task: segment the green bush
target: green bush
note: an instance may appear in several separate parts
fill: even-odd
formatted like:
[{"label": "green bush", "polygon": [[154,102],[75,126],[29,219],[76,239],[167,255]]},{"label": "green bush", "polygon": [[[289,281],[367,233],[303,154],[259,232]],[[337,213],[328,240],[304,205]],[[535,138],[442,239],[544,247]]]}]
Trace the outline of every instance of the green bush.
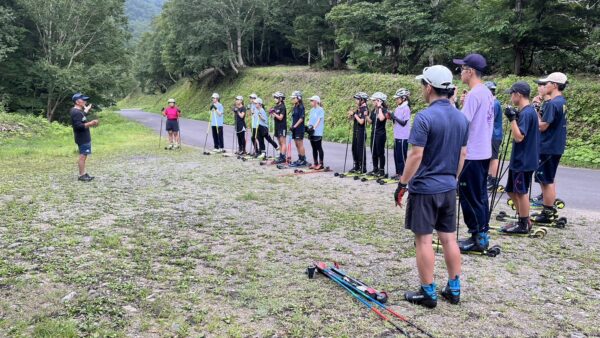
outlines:
[{"label": "green bush", "polygon": [[[120,107],[137,107],[154,112],[159,112],[170,96],[176,99],[185,117],[204,120],[208,120],[211,92],[219,92],[227,113],[225,121],[230,124],[234,118],[230,108],[236,95],[247,96],[254,91],[265,100],[267,107],[272,107],[271,94],[277,90],[282,91],[288,95],[294,90],[301,90],[306,98],[315,95],[321,96],[326,112],[326,139],[343,142],[348,136],[349,125],[345,117],[347,110],[355,104],[351,96],[358,91],[365,91],[370,94],[376,91],[382,91],[391,97],[399,87],[405,87],[412,92],[412,111],[417,112],[426,106],[421,96],[421,88],[414,76],[370,73],[360,73],[348,71],[317,71],[304,67],[278,67],[246,68],[238,75],[220,79],[217,81],[207,80],[201,83],[195,83],[188,80],[179,82],[163,95],[143,95],[135,92],[119,103]],[[600,155],[596,155],[600,149],[600,136],[596,132],[600,126],[600,82],[595,78],[580,76],[571,77],[570,84],[565,93],[569,106],[569,145],[564,157],[564,163],[577,166],[600,167]],[[497,81],[498,85],[498,97],[502,103],[507,103],[508,96],[502,92],[517,80],[527,80],[535,90],[534,77],[519,78],[514,76],[500,78],[492,76],[485,79]],[[466,88],[463,84],[459,84],[459,92]],[[291,105],[288,101],[288,110]]]}]

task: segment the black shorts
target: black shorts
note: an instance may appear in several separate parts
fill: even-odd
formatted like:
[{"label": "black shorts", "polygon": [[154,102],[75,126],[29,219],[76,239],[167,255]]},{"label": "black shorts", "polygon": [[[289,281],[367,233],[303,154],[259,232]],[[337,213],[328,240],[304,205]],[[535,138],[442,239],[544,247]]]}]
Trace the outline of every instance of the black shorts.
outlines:
[{"label": "black shorts", "polygon": [[501,138],[500,140],[493,140],[491,141],[492,145],[492,155],[491,159],[494,160],[498,159],[499,157],[499,150],[502,142]]},{"label": "black shorts", "polygon": [[533,173],[532,171],[523,172],[519,172],[509,169],[507,183],[505,189],[507,193],[514,193],[523,195],[528,193]]},{"label": "black shorts", "polygon": [[538,168],[535,174],[535,181],[542,184],[553,184],[560,160],[563,155],[555,155],[541,154]]},{"label": "black shorts", "polygon": [[452,190],[444,193],[434,194],[409,194],[408,197],[405,223],[405,227],[420,235],[432,234],[434,229],[439,232],[448,233],[456,232],[456,190]]},{"label": "black shorts", "polygon": [[168,131],[179,132],[179,127],[178,120],[167,120],[166,123],[166,130]]},{"label": "black shorts", "polygon": [[275,132],[274,136],[277,138],[282,137],[286,137],[287,133],[285,126],[283,127],[277,127],[276,125]]},{"label": "black shorts", "polygon": [[302,140],[304,139],[304,135],[305,133],[304,129],[295,129],[292,133],[292,138],[295,140]]}]

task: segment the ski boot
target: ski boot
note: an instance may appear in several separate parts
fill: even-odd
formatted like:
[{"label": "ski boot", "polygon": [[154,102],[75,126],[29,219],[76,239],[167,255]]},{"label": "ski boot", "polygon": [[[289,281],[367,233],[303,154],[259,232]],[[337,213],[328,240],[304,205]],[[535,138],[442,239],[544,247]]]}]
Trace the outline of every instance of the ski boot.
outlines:
[{"label": "ski boot", "polygon": [[488,249],[489,245],[489,236],[487,232],[482,232],[478,233],[473,233],[471,237],[465,240],[459,240],[459,248],[462,253],[471,251],[484,252]]},{"label": "ski boot", "polygon": [[266,153],[262,152],[261,154],[256,157],[257,159],[261,160],[265,160],[266,158]]},{"label": "ski boot", "polygon": [[368,176],[377,176],[378,171],[379,170],[375,169],[372,171],[365,174]]},{"label": "ski boot", "polygon": [[382,179],[387,177],[387,175],[385,173],[384,169],[379,169],[377,172],[377,174],[375,176]]},{"label": "ski boot", "polygon": [[286,160],[285,155],[281,154],[280,155],[274,162],[276,164],[281,164],[286,162]]},{"label": "ski boot", "polygon": [[422,285],[418,291],[414,292],[407,292],[404,294],[405,300],[411,303],[424,306],[431,309],[437,307],[437,302],[436,285],[437,284],[433,283],[429,285]]},{"label": "ski boot", "polygon": [[501,228],[499,231],[508,234],[529,234],[531,230],[532,226],[530,221],[528,217],[519,217],[519,220],[515,222],[509,224]]},{"label": "ski boot", "polygon": [[174,146],[172,145],[174,144],[170,144],[163,149],[168,150],[172,150]]},{"label": "ski boot", "polygon": [[442,296],[452,304],[458,304],[460,301],[460,281],[459,276],[457,276],[453,279],[449,279],[447,285],[443,289],[441,293]]},{"label": "ski boot", "polygon": [[553,206],[543,206],[543,210],[538,214],[534,216],[532,216],[532,220],[534,223],[547,224],[552,224],[558,217],[558,213],[557,209]]}]

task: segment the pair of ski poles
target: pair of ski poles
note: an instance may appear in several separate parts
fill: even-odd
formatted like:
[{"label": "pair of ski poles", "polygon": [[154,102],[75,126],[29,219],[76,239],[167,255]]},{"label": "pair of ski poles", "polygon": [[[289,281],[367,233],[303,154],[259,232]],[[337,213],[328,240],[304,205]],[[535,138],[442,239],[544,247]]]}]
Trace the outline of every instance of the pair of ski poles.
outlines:
[{"label": "pair of ski poles", "polygon": [[351,294],[356,299],[369,309],[377,314],[384,321],[391,324],[394,328],[405,336],[410,337],[410,334],[403,328],[391,320],[381,310],[385,311],[416,329],[425,335],[432,338],[434,337],[432,334],[426,331],[405,317],[397,313],[355,285],[343,278],[323,263],[321,262],[315,264],[318,271],[339,285]]},{"label": "pair of ski poles", "polygon": [[[161,146],[162,139],[163,123],[163,118],[161,115],[161,122],[159,132],[159,140],[158,147],[160,150]],[[179,126],[178,137],[178,144],[181,145],[181,127],[179,124],[179,117],[177,120]]]}]

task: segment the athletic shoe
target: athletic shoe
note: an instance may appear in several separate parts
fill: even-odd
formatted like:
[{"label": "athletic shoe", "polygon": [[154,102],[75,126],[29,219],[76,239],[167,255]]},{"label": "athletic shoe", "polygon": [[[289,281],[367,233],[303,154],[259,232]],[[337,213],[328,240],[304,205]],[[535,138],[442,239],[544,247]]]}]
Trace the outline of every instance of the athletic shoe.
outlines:
[{"label": "athletic shoe", "polygon": [[456,276],[456,278],[452,280],[449,280],[447,284],[443,289],[441,293],[442,296],[452,304],[458,304],[460,301],[460,280],[458,276]]},{"label": "athletic shoe", "polygon": [[556,220],[558,216],[558,212],[556,208],[553,206],[552,207],[544,206],[542,211],[537,215],[532,217],[532,221],[536,223],[549,224],[550,224]]},{"label": "athletic shoe", "polygon": [[402,175],[398,174],[393,176],[389,179],[395,180],[399,180],[401,176]]},{"label": "athletic shoe", "polygon": [[530,230],[528,225],[522,223],[518,221],[509,224],[501,228],[500,231],[501,232],[509,234],[528,234]]},{"label": "athletic shoe", "polygon": [[266,159],[266,155],[265,153],[261,153],[261,154],[257,156],[257,159],[261,159],[262,160]]},{"label": "athletic shoe", "polygon": [[313,164],[309,166],[308,169],[310,169],[314,170],[317,166],[317,164]]},{"label": "athletic shoe", "polygon": [[377,176],[377,172],[378,173],[377,169],[374,169],[374,170],[366,174],[366,175],[371,176]]},{"label": "athletic shoe", "polygon": [[426,291],[422,285],[417,292],[407,292],[404,294],[405,300],[411,303],[424,306],[428,308],[435,308],[437,305],[437,299],[435,283],[434,283],[426,287],[431,288],[430,292]]},{"label": "athletic shoe", "polygon": [[86,172],[86,174],[79,176],[78,179],[79,181],[86,182],[92,181],[95,178],[91,176],[89,176]]},{"label": "athletic shoe", "polygon": [[313,169],[316,170],[323,170],[324,168],[325,167],[321,164],[316,164],[318,165],[315,165]]},{"label": "athletic shoe", "polygon": [[489,236],[486,231],[481,233],[474,234],[469,238],[465,240],[460,240],[458,245],[461,252],[475,251],[480,252],[484,252],[488,248],[489,244]]}]

